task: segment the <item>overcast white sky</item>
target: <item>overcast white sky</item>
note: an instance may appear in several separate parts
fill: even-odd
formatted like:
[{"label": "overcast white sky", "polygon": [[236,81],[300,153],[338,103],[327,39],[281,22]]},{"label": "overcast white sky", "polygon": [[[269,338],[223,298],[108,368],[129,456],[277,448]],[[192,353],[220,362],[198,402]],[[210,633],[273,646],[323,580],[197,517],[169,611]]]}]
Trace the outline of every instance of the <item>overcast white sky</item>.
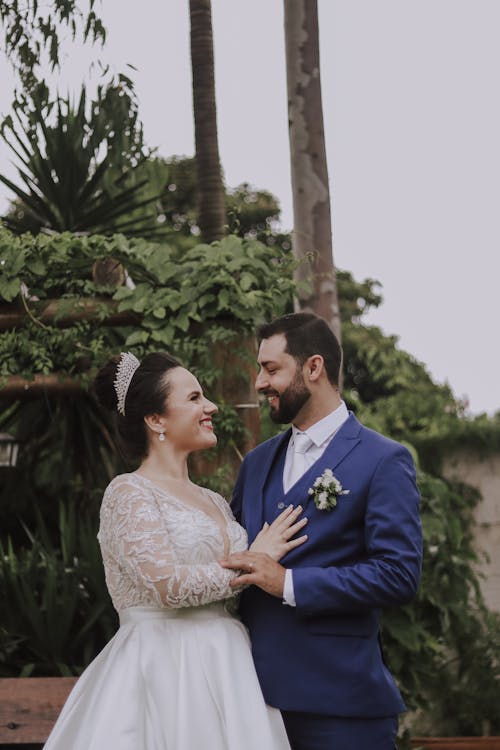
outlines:
[{"label": "overcast white sky", "polygon": [[[471,414],[500,410],[498,303],[500,227],[500,2],[493,0],[319,0],[321,69],[327,150],[331,186],[335,263],[361,280],[369,276],[383,283],[384,304],[367,319],[400,338],[400,346],[425,363],[436,380],[449,382],[456,396],[469,398]],[[234,186],[244,181],[272,191],[281,201],[283,228],[292,228],[282,0],[212,0],[220,151],[227,185]],[[134,77],[148,146],[157,146],[162,156],[194,154],[187,0],[105,0],[101,12],[109,34],[104,51],[71,52],[65,63],[62,88],[78,87],[91,58],[99,56],[121,71],[128,61],[139,69]],[[0,171],[12,175],[7,148],[0,143]],[[11,100],[9,86],[3,86],[0,110],[7,113]],[[7,190],[0,188],[0,211],[6,207]],[[0,61],[0,76],[8,81],[6,64]]]}]

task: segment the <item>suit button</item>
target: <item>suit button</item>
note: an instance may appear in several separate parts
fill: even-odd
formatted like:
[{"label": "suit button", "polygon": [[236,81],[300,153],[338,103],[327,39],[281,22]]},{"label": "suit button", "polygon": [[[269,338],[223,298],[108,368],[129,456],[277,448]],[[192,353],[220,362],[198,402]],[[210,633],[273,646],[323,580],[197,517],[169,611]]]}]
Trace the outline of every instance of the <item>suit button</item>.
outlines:
[{"label": "suit button", "polygon": [[285,503],[283,502],[279,502],[277,506],[279,510],[281,510],[285,508]]}]

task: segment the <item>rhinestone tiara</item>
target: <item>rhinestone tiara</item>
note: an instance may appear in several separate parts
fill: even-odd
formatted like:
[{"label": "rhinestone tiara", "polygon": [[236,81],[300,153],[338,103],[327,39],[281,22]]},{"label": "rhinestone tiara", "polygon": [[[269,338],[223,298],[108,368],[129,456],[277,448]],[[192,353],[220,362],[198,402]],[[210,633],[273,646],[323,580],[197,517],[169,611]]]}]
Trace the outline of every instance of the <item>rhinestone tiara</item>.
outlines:
[{"label": "rhinestone tiara", "polygon": [[120,414],[125,415],[125,401],[130,383],[135,372],[140,365],[140,362],[135,355],[129,352],[122,352],[120,356],[120,361],[117,368],[116,377],[114,381],[114,386],[117,397],[117,409]]}]

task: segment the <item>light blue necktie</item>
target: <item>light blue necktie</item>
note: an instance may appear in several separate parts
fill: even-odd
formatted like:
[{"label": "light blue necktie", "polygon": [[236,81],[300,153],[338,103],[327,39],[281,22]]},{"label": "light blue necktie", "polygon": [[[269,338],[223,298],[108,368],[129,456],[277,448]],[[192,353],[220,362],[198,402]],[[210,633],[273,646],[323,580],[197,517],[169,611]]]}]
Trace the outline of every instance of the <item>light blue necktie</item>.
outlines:
[{"label": "light blue necktie", "polygon": [[302,477],[306,470],[306,462],[305,455],[306,453],[313,443],[310,437],[304,432],[297,432],[294,436],[293,452],[291,465],[288,477],[288,487],[290,488]]}]

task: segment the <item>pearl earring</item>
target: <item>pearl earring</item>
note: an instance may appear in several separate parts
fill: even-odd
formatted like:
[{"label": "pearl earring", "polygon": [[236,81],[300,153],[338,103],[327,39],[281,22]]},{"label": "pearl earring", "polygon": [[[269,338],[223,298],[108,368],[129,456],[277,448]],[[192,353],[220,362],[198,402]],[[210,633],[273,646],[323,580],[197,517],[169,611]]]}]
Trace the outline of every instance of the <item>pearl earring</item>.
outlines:
[{"label": "pearl earring", "polygon": [[163,431],[159,433],[159,441],[163,442],[165,439],[165,435],[164,431]]}]

